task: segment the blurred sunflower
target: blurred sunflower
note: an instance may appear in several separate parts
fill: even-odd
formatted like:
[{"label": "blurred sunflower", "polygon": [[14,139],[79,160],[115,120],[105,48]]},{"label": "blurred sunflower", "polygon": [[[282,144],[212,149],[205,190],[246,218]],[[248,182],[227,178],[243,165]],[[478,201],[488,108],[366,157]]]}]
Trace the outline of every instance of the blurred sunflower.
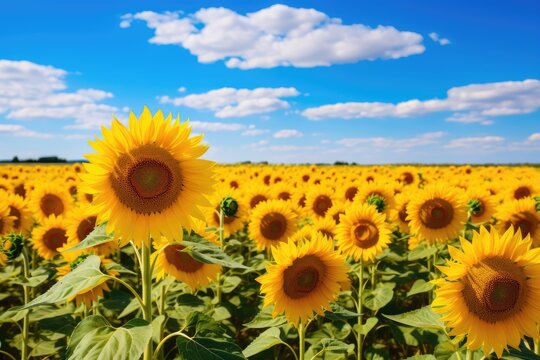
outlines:
[{"label": "blurred sunflower", "polygon": [[305,206],[310,212],[310,214],[316,217],[324,217],[327,211],[332,207],[334,202],[333,199],[334,192],[331,188],[324,186],[312,186],[306,194]]},{"label": "blurred sunflower", "polygon": [[386,216],[390,216],[391,210],[394,208],[395,204],[393,187],[389,184],[370,182],[361,188],[356,195],[353,202],[360,203],[367,203],[372,205],[376,207],[379,212],[384,212]]},{"label": "blurred sunflower", "polygon": [[383,213],[379,213],[375,207],[367,204],[357,203],[353,203],[342,216],[340,224],[337,227],[336,234],[337,246],[344,255],[352,258],[356,261],[370,262],[380,253],[386,248],[391,240],[391,232],[385,221],[386,217]]},{"label": "blurred sunflower", "polygon": [[467,206],[468,204],[470,215],[470,219],[471,223],[476,224],[482,223],[490,221],[495,212],[496,208],[496,202],[492,195],[487,190],[482,187],[470,187],[466,193],[466,197],[468,201]]},{"label": "blurred sunflower", "polygon": [[503,232],[513,226],[517,232],[518,228],[521,232],[522,236],[530,236],[535,247],[540,245],[540,213],[536,211],[536,203],[534,199],[530,198],[523,198],[525,199],[516,200],[509,202],[500,206],[495,216],[498,220],[497,224],[499,231]]},{"label": "blurred sunflower", "polygon": [[320,233],[333,240],[335,236],[336,228],[336,224],[333,218],[328,216],[327,216],[323,218],[316,218],[311,226],[311,229]]},{"label": "blurred sunflower", "polygon": [[248,207],[243,200],[242,194],[238,191],[225,185],[220,185],[210,198],[210,207],[203,208],[208,226],[219,228],[220,224],[219,214],[222,201],[227,198],[232,199],[236,202],[236,211],[228,216],[227,214],[223,214],[223,237],[226,238],[233,234],[244,227],[244,221],[246,220],[248,212]]},{"label": "blurred sunflower", "polygon": [[33,223],[31,211],[28,208],[25,199],[15,194],[9,194],[6,198],[6,200],[10,210],[9,215],[14,217],[13,228],[14,231],[22,233],[26,233],[29,232]]},{"label": "blurred sunflower", "polygon": [[435,291],[436,297],[432,304],[433,310],[438,313],[443,314],[442,318],[451,329],[450,334],[456,336],[467,336],[467,346],[472,349],[482,348],[485,356],[494,350],[499,358],[507,345],[517,348],[524,335],[539,339],[537,324],[540,315],[540,249],[531,250],[531,241],[529,237],[523,239],[520,233],[510,229],[501,235],[493,228],[490,233],[482,226],[479,233],[474,231],[472,243],[461,237],[461,251],[451,246],[449,250],[452,260],[439,268],[446,278],[434,281],[438,287]]},{"label": "blurred sunflower", "polygon": [[429,185],[420,191],[416,192],[414,197],[410,201],[407,207],[409,225],[412,232],[431,243],[437,241],[447,241],[456,237],[464,225],[467,219],[467,213],[465,203],[463,198],[458,190],[444,184]]},{"label": "blurred sunflower", "polygon": [[401,233],[408,234],[410,231],[409,224],[409,220],[407,220],[407,206],[410,200],[413,195],[408,192],[404,192],[406,193],[401,193],[395,196],[395,206],[391,213],[391,219],[394,224],[397,224]]},{"label": "blurred sunflower", "polygon": [[208,286],[210,282],[215,281],[222,268],[220,265],[203,263],[196,260],[187,253],[182,251],[186,248],[180,243],[170,243],[166,238],[162,237],[159,241],[154,241],[154,245],[158,250],[152,255],[155,260],[155,273],[158,280],[162,279],[169,275],[173,276],[177,280],[185,283],[194,291]]},{"label": "blurred sunflower", "polygon": [[49,260],[58,254],[58,249],[64,246],[68,240],[66,232],[67,230],[64,218],[52,215],[41,222],[41,226],[35,227],[32,232],[32,243],[38,254],[44,259]]},{"label": "blurred sunflower", "polygon": [[261,202],[269,200],[273,197],[268,187],[263,185],[257,184],[253,184],[250,190],[249,189],[245,195],[245,199],[249,204],[250,209],[254,208]]},{"label": "blurred sunflower", "polygon": [[48,183],[41,184],[34,189],[30,195],[29,206],[33,214],[36,218],[40,222],[53,215],[58,217],[67,214],[71,206],[71,196],[61,183]]},{"label": "blurred sunflower", "polygon": [[517,200],[535,196],[536,195],[540,195],[540,188],[537,184],[530,180],[524,178],[520,180],[516,180],[511,182],[505,186],[506,190],[506,200]]},{"label": "blurred sunflower", "polygon": [[171,113],[165,118],[160,110],[153,116],[146,106],[139,119],[132,112],[129,116],[129,124],[127,128],[115,118],[112,123],[112,129],[102,128],[103,140],[97,139],[89,143],[97,153],[86,155],[90,163],[85,165],[87,173],[80,175],[83,182],[83,192],[94,195],[93,203],[99,214],[98,223],[108,221],[107,232],[111,232],[125,240],[132,239],[139,247],[143,242],[148,244],[150,234],[155,239],[159,239],[162,235],[172,240],[182,240],[183,227],[189,230],[192,225],[191,217],[205,219],[200,207],[209,205],[206,196],[211,194],[213,184],[212,169],[215,163],[198,158],[208,150],[208,146],[201,145],[202,135],[190,137],[191,129],[186,122],[180,124],[178,118],[173,123]]},{"label": "blurred sunflower", "polygon": [[6,234],[10,232],[13,228],[13,224],[16,219],[16,218],[10,215],[10,209],[8,203],[4,200],[5,201],[0,200],[0,235]]},{"label": "blurred sunflower", "polygon": [[260,250],[274,246],[281,242],[285,241],[296,231],[296,215],[291,209],[289,203],[279,200],[270,200],[259,204],[253,211],[250,219],[249,232],[251,238],[256,241],[257,247]]},{"label": "blurred sunflower", "polygon": [[349,282],[347,274],[348,268],[342,255],[334,251],[333,242],[319,233],[313,233],[310,241],[304,241],[298,244],[291,241],[273,248],[272,252],[276,263],[267,266],[267,273],[256,279],[261,285],[261,292],[264,296],[263,307],[273,305],[273,317],[284,312],[288,322],[296,326],[301,322],[305,324],[315,313],[322,315],[324,311],[330,308],[330,304],[338,295],[341,287]]}]

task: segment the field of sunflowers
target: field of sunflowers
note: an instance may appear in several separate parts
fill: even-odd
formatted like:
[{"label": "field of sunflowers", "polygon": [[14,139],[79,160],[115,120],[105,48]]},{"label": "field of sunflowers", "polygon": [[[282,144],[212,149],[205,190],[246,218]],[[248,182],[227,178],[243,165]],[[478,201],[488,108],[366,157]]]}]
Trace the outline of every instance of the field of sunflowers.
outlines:
[{"label": "field of sunflowers", "polygon": [[360,166],[218,165],[203,158],[207,148],[201,137],[192,135],[189,123],[145,109],[139,117],[131,113],[127,126],[116,120],[90,143],[95,152],[85,156],[88,162],[65,165],[27,165],[7,164],[0,167],[0,359],[186,359],[190,360],[289,359],[539,359],[540,349],[540,170],[530,167],[482,166]]}]

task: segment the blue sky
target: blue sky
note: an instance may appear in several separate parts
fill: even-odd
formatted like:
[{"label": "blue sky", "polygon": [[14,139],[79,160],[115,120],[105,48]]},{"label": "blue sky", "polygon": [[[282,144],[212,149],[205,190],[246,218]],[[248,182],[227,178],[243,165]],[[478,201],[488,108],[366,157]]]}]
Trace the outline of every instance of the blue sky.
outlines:
[{"label": "blue sky", "polygon": [[113,114],[124,120],[129,110],[140,113],[143,106],[175,113],[193,122],[194,132],[203,133],[211,149],[206,157],[222,162],[244,161],[311,162],[355,161],[359,163],[444,162],[470,163],[487,162],[538,162],[540,135],[540,4],[534,1],[492,1],[488,7],[484,1],[361,1],[350,7],[351,1],[196,1],[88,1],[22,1],[4,3],[0,18],[0,158],[58,155],[74,160],[91,151],[86,141],[99,133],[100,124],[109,125]]}]

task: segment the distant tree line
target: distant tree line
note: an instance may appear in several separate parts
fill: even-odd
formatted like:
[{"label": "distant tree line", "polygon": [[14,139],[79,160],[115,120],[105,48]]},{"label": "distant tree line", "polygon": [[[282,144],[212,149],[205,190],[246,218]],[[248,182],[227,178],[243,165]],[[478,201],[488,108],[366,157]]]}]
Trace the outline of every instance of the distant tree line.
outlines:
[{"label": "distant tree line", "polygon": [[18,156],[14,156],[11,160],[0,160],[1,163],[65,163],[69,162],[66,159],[60,158],[56,156],[48,156],[40,157],[37,159],[19,159]]}]

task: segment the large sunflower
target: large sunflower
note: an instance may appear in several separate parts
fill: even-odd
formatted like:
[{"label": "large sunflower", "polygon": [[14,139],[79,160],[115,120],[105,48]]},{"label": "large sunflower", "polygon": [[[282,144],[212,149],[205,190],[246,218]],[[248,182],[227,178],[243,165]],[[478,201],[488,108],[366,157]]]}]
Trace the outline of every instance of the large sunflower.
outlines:
[{"label": "large sunflower", "polygon": [[260,203],[253,211],[251,217],[251,221],[249,225],[249,231],[250,237],[256,241],[258,250],[261,250],[276,245],[280,242],[287,241],[288,237],[292,235],[296,229],[296,214],[292,211],[289,203],[281,200],[271,200]]},{"label": "large sunflower", "polygon": [[386,217],[383,213],[379,213],[375,207],[367,204],[361,204],[354,202],[341,217],[341,221],[337,228],[335,237],[337,241],[337,245],[341,252],[357,261],[361,260],[365,262],[371,261],[389,245],[391,232],[385,221]]},{"label": "large sunflower", "polygon": [[261,292],[264,296],[264,307],[273,305],[273,317],[284,312],[288,321],[296,326],[301,321],[305,324],[315,313],[321,314],[330,307],[330,303],[336,298],[343,284],[348,283],[348,268],[345,262],[345,258],[334,250],[333,242],[319,233],[313,233],[310,241],[303,241],[298,244],[290,241],[273,248],[272,252],[276,263],[271,265],[267,266],[267,273],[256,279],[261,285]]},{"label": "large sunflower", "polygon": [[160,110],[153,116],[146,106],[139,119],[131,112],[129,118],[129,126],[125,127],[117,119],[113,120],[112,129],[102,128],[103,140],[97,139],[89,143],[98,154],[85,155],[91,163],[85,165],[87,173],[80,175],[84,183],[83,192],[94,195],[93,203],[99,213],[98,223],[108,221],[107,231],[126,240],[131,238],[137,245],[148,241],[149,235],[158,240],[162,235],[172,240],[181,240],[184,226],[189,230],[192,225],[191,216],[204,220],[204,216],[199,207],[210,205],[205,196],[211,193],[213,184],[212,169],[215,163],[198,158],[209,148],[201,144],[202,135],[190,137],[191,129],[186,121],[180,125],[178,117],[173,123],[171,113],[165,118]]},{"label": "large sunflower", "polygon": [[449,186],[442,184],[426,186],[423,190],[416,192],[414,197],[412,198],[407,206],[407,218],[411,231],[429,242],[440,241],[447,241],[457,236],[467,219],[467,215],[466,206],[463,198],[458,190]]},{"label": "large sunflower", "polygon": [[29,206],[37,220],[42,221],[50,216],[54,215],[58,217],[67,214],[71,206],[71,196],[70,194],[61,183],[46,183],[36,187],[30,195]]},{"label": "large sunflower", "polygon": [[41,226],[35,227],[32,232],[32,243],[38,254],[42,257],[47,260],[51,259],[59,253],[57,249],[64,246],[67,242],[66,227],[65,220],[61,217],[57,217],[52,215],[41,222]]},{"label": "large sunflower", "polygon": [[525,199],[516,200],[509,202],[501,206],[496,213],[496,217],[498,220],[498,226],[500,231],[503,232],[512,226],[517,230],[519,229],[523,236],[530,236],[535,246],[540,246],[540,212],[536,212],[536,203],[534,199],[530,198],[523,198]]},{"label": "large sunflower", "polygon": [[521,233],[515,233],[512,228],[501,235],[493,229],[489,232],[482,226],[479,233],[474,231],[472,243],[461,237],[461,251],[451,246],[448,247],[453,260],[438,268],[447,276],[434,282],[440,287],[435,291],[436,297],[432,304],[433,310],[438,313],[445,314],[442,318],[451,329],[450,334],[457,336],[467,336],[468,348],[475,349],[482,347],[485,355],[494,350],[499,358],[507,345],[518,347],[523,336],[528,336],[538,339],[537,321],[540,317],[540,249],[531,250],[531,241],[529,237],[522,239]]},{"label": "large sunflower", "polygon": [[187,253],[182,251],[185,247],[180,243],[170,243],[167,239],[162,237],[159,241],[154,241],[154,245],[158,250],[152,255],[156,260],[156,276],[158,280],[164,278],[169,275],[173,276],[176,280],[184,282],[193,290],[207,287],[211,281],[215,281],[222,267],[216,264],[207,264],[196,260]]}]

